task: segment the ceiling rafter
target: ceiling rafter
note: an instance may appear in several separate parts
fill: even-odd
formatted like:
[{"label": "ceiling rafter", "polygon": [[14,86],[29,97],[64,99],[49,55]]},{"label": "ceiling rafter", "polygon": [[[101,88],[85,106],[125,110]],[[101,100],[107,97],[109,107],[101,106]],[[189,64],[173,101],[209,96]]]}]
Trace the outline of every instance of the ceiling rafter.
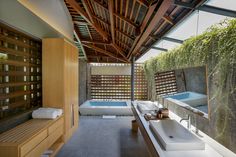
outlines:
[{"label": "ceiling rafter", "polygon": [[101,41],[91,40],[81,40],[82,43],[89,43],[96,44],[100,45],[98,44],[103,45],[109,45],[112,43],[108,42],[103,41],[105,42]]},{"label": "ceiling rafter", "polygon": [[112,44],[112,45],[127,61],[129,60],[127,59],[125,54],[121,48],[116,44],[115,39],[115,32],[114,17],[114,13],[113,15],[114,11],[113,9],[114,7],[113,0],[109,1],[108,2],[109,14],[111,30]]},{"label": "ceiling rafter", "polygon": [[127,60],[120,58],[116,56],[115,55],[114,53],[110,52],[99,47],[95,46],[92,44],[86,43],[82,43],[83,45],[96,51],[106,55],[112,58],[119,60],[123,62],[127,62]]},{"label": "ceiling rafter", "polygon": [[171,17],[169,16],[164,15],[163,18],[164,20],[172,25],[174,25],[175,24]]},{"label": "ceiling rafter", "polygon": [[147,27],[140,37],[140,39],[137,43],[134,48],[131,52],[128,57],[129,57],[129,60],[133,54],[134,56],[136,52],[137,53],[138,50],[141,46],[151,33],[155,27],[165,14],[171,4],[173,3],[172,0],[166,0],[162,2],[159,8],[155,14],[151,21],[147,26]]},{"label": "ceiling rafter", "polygon": [[[142,33],[148,24],[148,22],[154,12],[155,8],[157,7],[157,3],[154,4],[150,6],[146,15],[140,27],[140,33],[141,31]],[[135,39],[133,44],[127,56],[129,58],[132,52],[132,51],[134,48],[136,44],[139,40],[142,34],[141,34],[137,37],[135,38],[137,39]]]},{"label": "ceiling rafter", "polygon": [[[88,7],[85,7],[85,9],[87,8],[88,9],[90,10],[86,10],[88,12],[85,12],[81,6],[75,1],[77,0],[66,0],[68,4],[82,16],[96,31],[106,40],[110,39],[109,38],[109,37],[108,33],[101,29],[97,23],[93,23],[95,22],[93,21],[94,22],[90,21],[94,19],[89,19],[89,17],[88,13],[91,14],[91,13],[90,9]],[[86,5],[85,3],[84,5]]]}]

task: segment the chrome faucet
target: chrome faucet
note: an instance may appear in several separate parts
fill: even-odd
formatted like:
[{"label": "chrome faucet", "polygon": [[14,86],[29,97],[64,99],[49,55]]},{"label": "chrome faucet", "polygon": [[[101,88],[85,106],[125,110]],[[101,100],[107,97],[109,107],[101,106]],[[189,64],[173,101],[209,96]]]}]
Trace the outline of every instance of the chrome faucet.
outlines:
[{"label": "chrome faucet", "polygon": [[187,122],[187,127],[190,131],[191,125],[191,118],[189,114],[187,117],[188,118],[182,118],[180,121],[180,123],[184,120],[188,121]]}]

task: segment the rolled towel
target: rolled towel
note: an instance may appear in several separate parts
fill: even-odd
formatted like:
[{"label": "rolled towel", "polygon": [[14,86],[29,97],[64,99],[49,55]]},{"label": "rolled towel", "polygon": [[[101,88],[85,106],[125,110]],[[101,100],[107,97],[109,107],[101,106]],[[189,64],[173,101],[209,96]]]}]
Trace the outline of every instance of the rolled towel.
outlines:
[{"label": "rolled towel", "polygon": [[54,119],[58,117],[58,115],[57,111],[53,110],[42,110],[36,109],[38,110],[34,110],[32,114],[32,117],[35,119]]},{"label": "rolled towel", "polygon": [[52,110],[57,112],[59,117],[60,116],[61,116],[63,112],[63,110],[62,109],[54,108],[38,108],[38,110]]}]

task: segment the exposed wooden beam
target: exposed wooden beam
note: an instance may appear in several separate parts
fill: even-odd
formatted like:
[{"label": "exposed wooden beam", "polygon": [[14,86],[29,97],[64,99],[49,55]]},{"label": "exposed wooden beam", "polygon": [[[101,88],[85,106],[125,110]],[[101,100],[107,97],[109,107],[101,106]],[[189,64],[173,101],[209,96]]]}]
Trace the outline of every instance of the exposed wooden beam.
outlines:
[{"label": "exposed wooden beam", "polygon": [[108,42],[99,41],[89,40],[81,40],[82,43],[89,43],[94,44],[105,45],[109,45],[112,43]]},{"label": "exposed wooden beam", "polygon": [[76,11],[89,23],[91,23],[90,18],[89,20],[89,16],[84,10],[76,1],[77,0],[66,0],[67,3]]},{"label": "exposed wooden beam", "polygon": [[159,8],[145,30],[142,34],[139,41],[137,43],[132,51],[129,55],[129,57],[130,59],[133,54],[134,56],[136,52],[137,53],[138,50],[144,42],[148,37],[159,22],[165,14],[168,9],[173,3],[173,1],[171,0],[166,0],[162,2]]},{"label": "exposed wooden beam", "polygon": [[[158,3],[156,3],[150,6],[146,15],[140,27],[140,32],[143,32],[147,26],[149,21],[149,20],[154,12],[155,8],[156,8]],[[132,52],[132,51],[137,43],[141,37],[142,33],[140,35],[136,37],[131,48],[130,49],[129,53],[128,53],[127,57],[130,58],[130,56]]]},{"label": "exposed wooden beam", "polygon": [[106,55],[112,58],[119,60],[123,62],[128,62],[128,61],[118,57],[113,54],[115,53],[110,52],[99,47],[97,47],[92,44],[86,43],[82,43],[83,45],[96,51]]},{"label": "exposed wooden beam", "polygon": [[117,52],[127,61],[125,62],[129,62],[129,61],[126,56],[122,49],[115,43],[112,43],[112,46],[117,50],[115,51],[119,51]]},{"label": "exposed wooden beam", "polygon": [[[109,37],[108,33],[103,30],[93,19],[94,18],[90,19],[88,13],[92,15],[90,8],[88,7],[85,7],[85,10],[86,8],[88,9],[87,11],[86,9],[86,13],[83,9],[76,1],[77,0],[66,0],[68,4],[82,16],[96,31],[106,40],[110,39],[109,38]],[[85,1],[86,0],[83,0],[84,2],[84,6],[87,6],[86,2]]]},{"label": "exposed wooden beam", "polygon": [[163,18],[164,20],[172,25],[174,25],[174,22],[171,18],[171,17],[164,15]]},{"label": "exposed wooden beam", "polygon": [[149,20],[154,12],[155,9],[158,3],[153,4],[152,6],[150,6],[146,15],[140,28],[140,31],[143,32],[148,23]]},{"label": "exposed wooden beam", "polygon": [[135,27],[135,28],[139,26],[136,24],[136,23],[129,19],[124,17],[125,16],[119,15],[121,14],[114,13],[115,17],[116,16],[122,20],[128,23],[134,27]]}]

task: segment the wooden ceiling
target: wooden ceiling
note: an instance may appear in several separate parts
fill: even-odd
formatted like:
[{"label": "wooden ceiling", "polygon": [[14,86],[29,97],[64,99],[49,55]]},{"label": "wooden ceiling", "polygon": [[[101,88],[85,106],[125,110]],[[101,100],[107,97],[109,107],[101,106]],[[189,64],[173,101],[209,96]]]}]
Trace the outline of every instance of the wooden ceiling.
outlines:
[{"label": "wooden ceiling", "polygon": [[80,41],[81,50],[84,50],[87,57],[88,62],[106,62],[111,63],[130,62],[133,55],[137,59],[141,56],[157,41],[183,19],[187,16],[192,13],[194,9],[205,2],[207,0],[179,0],[179,1],[194,7],[190,8],[182,7],[178,5],[175,5],[175,0],[64,0],[74,23],[74,30]]}]

